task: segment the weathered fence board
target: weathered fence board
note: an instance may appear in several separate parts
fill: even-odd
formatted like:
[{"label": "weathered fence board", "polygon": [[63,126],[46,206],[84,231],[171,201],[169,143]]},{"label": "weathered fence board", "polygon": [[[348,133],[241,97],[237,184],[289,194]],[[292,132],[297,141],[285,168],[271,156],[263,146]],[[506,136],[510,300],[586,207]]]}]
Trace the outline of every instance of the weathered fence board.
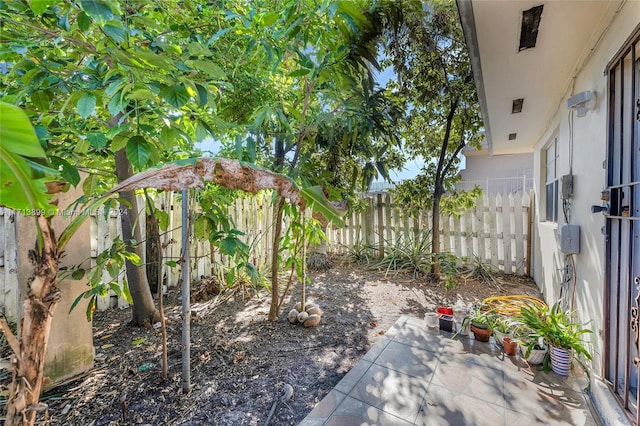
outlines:
[{"label": "weathered fence board", "polygon": [[[474,257],[506,273],[525,274],[528,261],[530,206],[531,198],[527,193],[484,196],[477,201],[476,207],[458,216],[442,215],[440,222],[440,246],[442,251],[453,253],[459,258],[459,266],[474,261]],[[416,216],[408,216],[394,203],[390,194],[379,194],[364,201],[365,209],[345,217],[345,228],[339,229],[331,225],[326,230],[329,252],[344,253],[351,247],[367,245],[377,255],[394,245],[408,243],[419,244],[425,237],[429,242],[432,234],[430,211],[424,211]],[[274,203],[270,194],[260,194],[256,197],[238,197],[227,211],[238,229],[246,234],[241,237],[251,248],[251,263],[268,271],[270,267],[274,228]],[[17,307],[17,256],[15,229],[13,222],[15,212],[0,207],[0,304],[5,304],[9,315],[15,314]],[[179,265],[182,221],[179,194],[164,193],[156,197],[155,204],[168,215],[167,229],[160,232],[164,262],[173,261]],[[96,258],[101,252],[109,248],[113,239],[121,234],[119,211],[115,210],[106,219],[101,211],[91,216],[91,266],[95,266]],[[230,265],[230,260],[221,254],[206,241],[196,242],[192,232],[191,257],[191,270],[194,278],[214,273]],[[170,267],[165,264],[162,268],[163,285],[172,287],[177,284],[181,274],[180,267]],[[111,294],[97,304],[99,309],[127,305],[123,300],[116,300],[115,295]],[[145,199],[139,198],[139,221],[145,226]],[[289,220],[285,218],[284,231],[289,225]],[[125,273],[121,273],[119,279],[121,284]]]},{"label": "weathered fence board", "polygon": [[[475,208],[465,211],[459,216],[442,215],[440,222],[441,251],[454,253],[459,259],[459,266],[475,261],[476,256],[481,262],[492,265],[494,269],[510,274],[524,274],[528,255],[530,200],[529,194],[517,194],[484,195],[477,203]],[[346,221],[346,229],[341,231],[332,227],[327,230],[330,252],[343,253],[345,248],[365,244],[371,245],[379,252],[382,248],[403,242],[412,241],[416,243],[427,234],[431,232],[431,221],[428,212],[422,212],[416,216],[405,215],[394,203],[390,194],[377,194],[365,202],[365,210],[352,215]],[[378,231],[371,234],[371,228]]]}]

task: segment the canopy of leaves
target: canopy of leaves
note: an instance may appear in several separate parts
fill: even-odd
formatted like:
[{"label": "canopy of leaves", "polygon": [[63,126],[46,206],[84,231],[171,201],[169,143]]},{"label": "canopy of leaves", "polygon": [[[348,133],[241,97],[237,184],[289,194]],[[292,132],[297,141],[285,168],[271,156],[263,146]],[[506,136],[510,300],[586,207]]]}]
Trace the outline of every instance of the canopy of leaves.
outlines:
[{"label": "canopy of leaves", "polygon": [[0,129],[0,183],[0,206],[4,206],[21,211],[29,215],[43,214],[48,215],[55,212],[54,206],[50,205],[45,182],[47,178],[40,176],[43,167],[34,161],[44,159],[45,154],[38,140],[35,132],[24,112],[20,108],[0,101],[0,115],[2,122]]},{"label": "canopy of leaves", "polygon": [[[84,184],[85,194],[103,193],[113,180],[113,153],[124,148],[136,172],[159,163],[192,156],[195,143],[211,138],[224,144],[223,155],[279,169],[285,164],[317,183],[331,183],[337,186],[353,185],[355,181],[370,181],[375,172],[386,176],[387,164],[397,165],[398,157],[393,151],[394,110],[389,101],[373,89],[377,58],[376,45],[386,8],[364,0],[327,2],[305,1],[246,1],[207,2],[201,1],[136,2],[93,0],[70,2],[35,2],[9,1],[0,3],[0,15],[3,21],[0,46],[1,98],[26,110],[53,167],[59,170],[63,178],[75,185],[80,181],[78,166],[92,173]],[[333,177],[314,173],[315,166],[334,164]],[[311,167],[295,168],[316,156]]]},{"label": "canopy of leaves", "polygon": [[431,204],[452,188],[458,176],[461,150],[468,145],[479,147],[482,123],[471,67],[456,9],[455,3],[446,1],[435,1],[425,4],[408,0],[400,2],[403,13],[402,25],[390,29],[385,47],[386,64],[392,66],[399,78],[388,87],[405,102],[406,115],[401,123],[401,132],[406,153],[411,159],[420,156],[425,159],[426,164],[416,181],[401,185],[398,189],[401,198],[419,204]]}]

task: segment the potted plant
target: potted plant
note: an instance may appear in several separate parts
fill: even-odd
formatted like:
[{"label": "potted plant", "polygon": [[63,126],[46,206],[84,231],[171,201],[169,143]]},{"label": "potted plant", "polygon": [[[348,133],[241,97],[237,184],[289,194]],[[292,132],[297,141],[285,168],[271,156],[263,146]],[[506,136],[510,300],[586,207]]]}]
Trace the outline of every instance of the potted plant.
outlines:
[{"label": "potted plant", "polygon": [[512,321],[505,317],[500,315],[495,315],[492,322],[492,328],[496,343],[500,346],[504,345],[503,344],[504,337],[513,338],[513,321]]},{"label": "potted plant", "polygon": [[548,349],[546,345],[544,345],[544,338],[532,332],[532,331],[526,324],[519,323],[514,330],[514,338],[518,343],[523,357],[529,364],[534,365],[542,364],[544,361],[548,353]]},{"label": "potted plant", "polygon": [[591,360],[592,356],[585,347],[582,340],[582,335],[593,333],[590,329],[583,328],[582,324],[573,322],[571,312],[563,310],[557,301],[551,308],[547,306],[534,306],[521,308],[521,315],[523,323],[530,327],[534,334],[543,338],[549,346],[551,368],[557,375],[567,376],[569,372],[574,359],[586,370],[579,357],[583,355],[586,360]]},{"label": "potted plant", "polygon": [[516,356],[517,352],[517,342],[516,340],[512,340],[512,337],[507,336],[503,338],[503,346],[505,355],[510,356]]},{"label": "potted plant", "polygon": [[471,322],[471,326],[470,328],[474,335],[475,340],[482,342],[488,342],[491,335],[491,330],[490,325],[489,316],[488,312],[482,312],[480,305],[474,305],[472,315],[470,320]]}]

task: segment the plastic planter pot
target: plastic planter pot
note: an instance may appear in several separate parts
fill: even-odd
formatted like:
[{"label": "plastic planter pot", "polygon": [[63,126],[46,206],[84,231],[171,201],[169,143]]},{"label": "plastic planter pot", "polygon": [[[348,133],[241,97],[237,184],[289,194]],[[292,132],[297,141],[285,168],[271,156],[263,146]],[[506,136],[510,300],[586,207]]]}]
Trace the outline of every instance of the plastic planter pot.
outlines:
[{"label": "plastic planter pot", "polygon": [[567,350],[560,348],[550,346],[550,351],[551,365],[552,371],[561,376],[568,376],[571,368],[571,358],[570,354]]},{"label": "plastic planter pot", "polygon": [[469,318],[465,317],[464,317],[460,323],[456,323],[456,326],[458,335],[462,336],[466,336],[469,334],[470,328],[471,323]]},{"label": "plastic planter pot", "polygon": [[438,326],[438,318],[436,313],[434,312],[429,312],[425,314],[425,321],[427,325],[427,327],[432,328],[434,328]]},{"label": "plastic planter pot", "polygon": [[504,333],[497,330],[494,330],[493,333],[495,337],[495,340],[498,345],[502,347],[503,345],[503,339],[506,337],[512,338],[514,336],[510,333]]},{"label": "plastic planter pot", "polygon": [[504,337],[503,340],[504,353],[508,356],[515,356],[517,353],[517,342],[512,340],[510,337]]},{"label": "plastic planter pot", "polygon": [[527,346],[521,346],[522,357],[525,358],[528,363],[532,365],[538,365],[543,363],[547,350],[546,348],[542,349],[532,349],[529,355],[526,359]]},{"label": "plastic planter pot", "polygon": [[451,333],[455,331],[455,323],[452,315],[442,315],[439,319],[439,329],[442,331],[451,332]]},{"label": "plastic planter pot", "polygon": [[482,342],[489,342],[489,341],[491,334],[491,330],[489,329],[478,328],[472,324],[471,329],[471,330],[474,334],[475,341],[476,340]]},{"label": "plastic planter pot", "polygon": [[453,309],[450,307],[439,307],[437,310],[437,312],[439,316],[446,315],[453,315]]}]

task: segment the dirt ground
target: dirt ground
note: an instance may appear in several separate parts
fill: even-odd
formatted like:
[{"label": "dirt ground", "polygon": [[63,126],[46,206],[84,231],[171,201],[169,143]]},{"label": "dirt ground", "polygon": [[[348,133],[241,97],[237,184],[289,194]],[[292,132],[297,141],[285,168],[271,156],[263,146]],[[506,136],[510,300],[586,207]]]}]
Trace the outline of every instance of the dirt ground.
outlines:
[{"label": "dirt ground", "polygon": [[[49,425],[119,425],[132,424],[167,425],[264,425],[287,383],[295,390],[292,398],[285,402],[278,402],[270,420],[270,425],[291,425],[299,423],[401,315],[420,317],[442,305],[453,305],[459,299],[469,302],[477,302],[488,296],[503,294],[526,294],[540,296],[530,278],[498,276],[500,289],[474,280],[461,278],[453,290],[447,291],[440,285],[402,275],[385,277],[383,273],[360,267],[342,265],[327,272],[312,274],[312,283],[307,289],[308,299],[318,303],[325,312],[320,325],[314,329],[288,323],[286,313],[299,300],[297,288],[285,306],[278,322],[267,321],[270,297],[265,293],[247,299],[240,291],[229,297],[215,297],[205,301],[192,303],[191,348],[191,392],[182,394],[180,295],[177,289],[172,289],[166,299],[165,315],[167,319],[169,376],[166,382],[161,381],[161,335],[159,330],[129,327],[130,309],[96,312],[93,324],[96,353],[95,368],[79,379],[49,391],[42,397],[49,407]],[[194,291],[200,291],[205,283],[194,283]]]}]

